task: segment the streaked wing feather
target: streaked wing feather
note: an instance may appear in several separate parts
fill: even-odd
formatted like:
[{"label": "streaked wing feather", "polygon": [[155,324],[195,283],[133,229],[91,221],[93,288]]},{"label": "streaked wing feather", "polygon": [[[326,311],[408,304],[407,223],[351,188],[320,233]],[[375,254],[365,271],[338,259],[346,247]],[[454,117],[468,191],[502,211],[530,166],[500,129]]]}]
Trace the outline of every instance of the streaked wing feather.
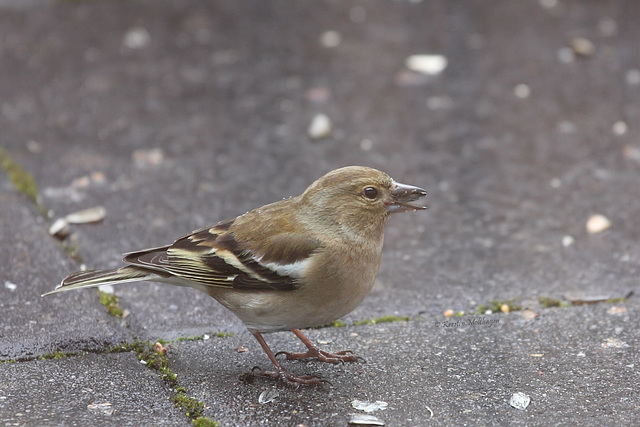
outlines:
[{"label": "streaked wing feather", "polygon": [[319,242],[294,234],[276,235],[266,241],[263,253],[257,254],[240,244],[229,230],[233,224],[232,220],[221,222],[214,226],[197,230],[177,240],[171,245],[125,254],[124,261],[156,271],[170,274],[177,277],[209,286],[257,290],[294,290],[300,286],[296,272],[303,264],[320,246]]}]

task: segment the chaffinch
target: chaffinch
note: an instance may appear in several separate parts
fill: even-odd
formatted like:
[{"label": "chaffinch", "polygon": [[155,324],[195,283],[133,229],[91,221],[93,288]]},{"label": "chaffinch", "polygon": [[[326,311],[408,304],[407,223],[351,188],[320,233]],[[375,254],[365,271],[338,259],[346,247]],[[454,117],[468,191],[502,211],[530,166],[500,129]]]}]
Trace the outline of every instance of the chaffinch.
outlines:
[{"label": "chaffinch", "polygon": [[[323,383],[317,376],[296,376],[285,370],[275,357],[280,354],[289,359],[315,358],[328,363],[353,362],[359,360],[349,351],[331,353],[321,350],[302,333],[300,329],[327,324],[351,312],[371,290],[379,265],[382,251],[384,226],[392,213],[427,209],[413,202],[427,194],[424,189],[396,182],[385,173],[371,168],[351,166],[329,172],[309,186],[302,194],[261,207],[229,220],[192,232],[169,245],[125,254],[124,260],[128,265],[118,269],[77,272],[66,277],[51,294],[72,289],[138,281],[153,281],[192,287],[208,294],[239,317],[258,341],[275,367],[275,372],[254,368],[262,375],[280,379],[291,385]],[[264,340],[261,333],[291,330],[309,350],[304,353],[273,353]]]}]

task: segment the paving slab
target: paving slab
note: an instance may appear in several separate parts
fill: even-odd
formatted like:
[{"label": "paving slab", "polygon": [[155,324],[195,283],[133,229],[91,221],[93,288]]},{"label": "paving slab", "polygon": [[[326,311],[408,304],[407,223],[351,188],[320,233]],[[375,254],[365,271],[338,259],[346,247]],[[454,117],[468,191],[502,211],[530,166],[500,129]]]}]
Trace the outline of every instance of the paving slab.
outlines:
[{"label": "paving slab", "polygon": [[[317,362],[283,361],[286,367],[295,373],[318,375],[332,383],[321,387],[290,389],[257,377],[250,385],[240,381],[239,376],[254,365],[269,368],[270,363],[250,334],[206,341],[176,343],[169,346],[171,367],[181,381],[190,384],[190,392],[208,406],[206,415],[226,425],[346,425],[352,413],[366,414],[352,406],[354,400],[386,403],[386,409],[370,413],[394,426],[444,425],[562,425],[579,419],[588,425],[633,425],[640,415],[637,368],[640,356],[636,350],[640,341],[635,330],[640,314],[638,304],[605,305],[543,310],[537,318],[528,320],[518,313],[463,318],[447,324],[426,320],[307,331],[310,338],[323,343],[322,348],[334,350],[351,349],[367,362],[334,366]],[[301,346],[292,333],[277,333],[264,336],[273,350],[299,351]],[[532,400],[526,410],[514,409],[509,403],[513,393],[523,392]],[[249,351],[238,353],[235,346],[246,346]],[[264,393],[271,393],[273,400],[266,402]]]},{"label": "paving slab", "polygon": [[5,174],[0,172],[0,199],[1,213],[0,232],[3,242],[3,249],[0,253],[0,310],[2,317],[0,324],[0,361],[35,358],[57,351],[71,352],[100,350],[124,341],[132,340],[131,334],[121,326],[119,321],[107,314],[95,291],[70,295],[68,299],[41,298],[40,295],[52,289],[63,273],[75,265],[58,244],[46,231],[46,224],[33,205],[25,196],[12,190]]},{"label": "paving slab", "polygon": [[65,425],[71,426],[92,425],[119,426],[160,425],[181,426],[190,425],[186,417],[175,408],[170,399],[171,392],[160,378],[153,372],[139,363],[136,353],[96,354],[52,360],[39,360],[26,363],[4,364],[0,370],[0,423],[7,426],[24,426]]}]

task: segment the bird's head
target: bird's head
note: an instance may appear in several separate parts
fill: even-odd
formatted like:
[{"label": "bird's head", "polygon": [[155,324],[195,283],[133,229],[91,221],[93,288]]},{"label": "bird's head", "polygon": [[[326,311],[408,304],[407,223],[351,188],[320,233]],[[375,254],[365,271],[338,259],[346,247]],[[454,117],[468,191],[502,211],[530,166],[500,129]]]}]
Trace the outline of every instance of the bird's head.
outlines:
[{"label": "bird's head", "polygon": [[390,214],[402,212],[427,209],[423,205],[414,203],[419,199],[425,196],[428,192],[421,188],[396,182],[387,174],[378,170],[366,167],[350,166],[331,171],[309,186],[301,197],[308,204],[324,214],[327,220],[333,219],[342,224],[356,229],[370,226],[377,228],[385,223]]}]

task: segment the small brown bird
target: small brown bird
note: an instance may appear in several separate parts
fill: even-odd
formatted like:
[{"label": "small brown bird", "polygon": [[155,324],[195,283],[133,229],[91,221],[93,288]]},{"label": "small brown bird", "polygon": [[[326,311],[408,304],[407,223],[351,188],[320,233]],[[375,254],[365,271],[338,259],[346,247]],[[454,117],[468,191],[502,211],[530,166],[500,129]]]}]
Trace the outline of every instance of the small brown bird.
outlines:
[{"label": "small brown bird", "polygon": [[282,353],[289,359],[316,358],[322,362],[337,363],[358,361],[350,351],[331,353],[321,350],[302,333],[300,329],[327,324],[351,312],[371,290],[380,262],[385,224],[392,213],[427,209],[413,202],[428,194],[424,189],[396,182],[385,173],[371,168],[351,166],[329,172],[309,186],[302,194],[258,208],[235,218],[199,230],[180,238],[170,245],[125,254],[124,260],[128,265],[113,270],[77,272],[66,277],[55,290],[45,295],[78,288],[139,281],[153,281],[192,287],[208,294],[239,317],[258,341],[275,367],[275,371],[258,370],[261,375],[280,379],[290,385],[323,383],[317,376],[296,376],[285,370],[264,340],[262,333],[290,329],[309,350],[303,353]]}]

